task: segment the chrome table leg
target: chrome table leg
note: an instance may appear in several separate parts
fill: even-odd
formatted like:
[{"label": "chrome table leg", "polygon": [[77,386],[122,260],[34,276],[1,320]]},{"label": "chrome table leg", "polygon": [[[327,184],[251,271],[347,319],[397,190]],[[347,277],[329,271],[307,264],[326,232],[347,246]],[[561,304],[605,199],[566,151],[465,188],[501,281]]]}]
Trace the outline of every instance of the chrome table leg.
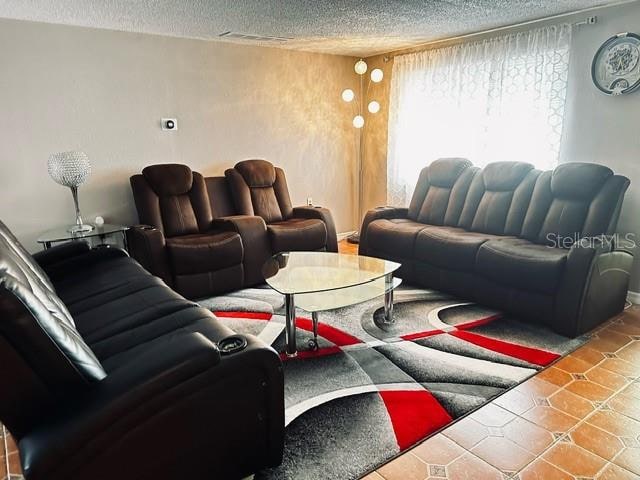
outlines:
[{"label": "chrome table leg", "polygon": [[386,324],[394,324],[393,313],[393,274],[389,274],[385,276],[385,287],[384,310],[384,319]]},{"label": "chrome table leg", "polygon": [[286,323],[285,330],[286,352],[286,356],[293,357],[297,356],[296,332],[295,317],[295,309],[294,294],[286,294],[285,297]]},{"label": "chrome table leg", "polygon": [[318,347],[318,326],[319,322],[318,317],[318,312],[313,311],[315,312],[312,312],[313,334],[313,339],[311,345],[312,349],[317,349]]}]

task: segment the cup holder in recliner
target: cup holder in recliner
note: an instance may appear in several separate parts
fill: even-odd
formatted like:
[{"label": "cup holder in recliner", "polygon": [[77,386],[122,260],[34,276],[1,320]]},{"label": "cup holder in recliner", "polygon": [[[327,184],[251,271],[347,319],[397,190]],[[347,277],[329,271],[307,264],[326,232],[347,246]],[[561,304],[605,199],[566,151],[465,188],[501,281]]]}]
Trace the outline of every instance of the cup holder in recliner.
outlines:
[{"label": "cup holder in recliner", "polygon": [[247,347],[248,343],[245,337],[240,335],[233,335],[226,337],[218,342],[218,347],[222,355],[228,355],[236,353],[243,350]]}]

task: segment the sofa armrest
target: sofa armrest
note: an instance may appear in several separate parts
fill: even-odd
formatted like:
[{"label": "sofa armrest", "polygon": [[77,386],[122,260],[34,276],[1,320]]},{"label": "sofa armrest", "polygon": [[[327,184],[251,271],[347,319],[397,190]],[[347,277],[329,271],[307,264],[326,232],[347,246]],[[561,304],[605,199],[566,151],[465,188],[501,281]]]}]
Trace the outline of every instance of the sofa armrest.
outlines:
[{"label": "sofa armrest", "polygon": [[213,220],[212,225],[213,229],[220,229],[230,231],[234,231],[238,233],[242,236],[244,234],[253,236],[262,234],[266,235],[266,224],[263,218],[258,216],[238,215],[234,216],[230,216],[217,218]]},{"label": "sofa armrest", "polygon": [[[112,372],[90,392],[75,399],[47,425],[23,438],[19,443],[26,478],[51,480],[110,479],[117,478],[126,464],[128,478],[239,478],[253,473],[252,469],[276,464],[281,460],[284,437],[283,375],[280,360],[275,352],[254,337],[247,337],[248,347],[237,353],[222,357],[215,344],[199,333],[183,331],[154,344],[127,364]],[[187,439],[186,443],[169,442],[166,438]]]},{"label": "sofa armrest", "polygon": [[244,286],[259,284],[264,282],[264,278],[262,274],[262,268],[267,259],[271,256],[271,248],[267,231],[266,223],[262,217],[256,216],[237,215],[214,219],[212,225],[214,229],[237,232],[241,238],[243,246],[243,250]]},{"label": "sofa armrest", "polygon": [[173,284],[166,248],[165,238],[163,232],[159,229],[155,227],[147,225],[136,225],[130,227],[127,231],[127,242],[131,256],[143,266],[146,270],[162,279],[169,285]]},{"label": "sofa armrest", "polygon": [[70,241],[51,247],[51,248],[34,253],[33,257],[40,266],[44,269],[54,264],[87,252],[90,250],[90,246],[84,241]]},{"label": "sofa armrest", "polygon": [[368,247],[367,242],[367,231],[370,224],[374,221],[380,219],[407,218],[408,212],[408,208],[404,208],[387,206],[373,208],[367,212],[363,220],[359,235],[359,255],[367,255],[367,251]]},{"label": "sofa armrest", "polygon": [[323,207],[307,206],[302,206],[293,208],[293,218],[309,218],[322,220],[325,224],[327,232],[326,250],[330,252],[338,252],[337,234],[334,220],[333,220],[332,215],[329,209]]},{"label": "sofa armrest", "polygon": [[599,324],[622,311],[625,304],[633,256],[627,249],[617,245],[617,238],[610,236],[584,237],[575,242],[569,250],[565,272],[555,302],[556,331],[574,337],[590,330]]}]

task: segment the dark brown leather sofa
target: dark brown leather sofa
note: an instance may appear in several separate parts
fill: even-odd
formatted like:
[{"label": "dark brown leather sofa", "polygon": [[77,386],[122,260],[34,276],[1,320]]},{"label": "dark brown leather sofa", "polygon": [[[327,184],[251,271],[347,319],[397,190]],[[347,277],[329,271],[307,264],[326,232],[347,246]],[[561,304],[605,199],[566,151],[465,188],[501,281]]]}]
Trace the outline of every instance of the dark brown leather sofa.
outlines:
[{"label": "dark brown leather sofa", "polygon": [[449,293],[512,313],[523,319],[546,324],[558,332],[570,336],[579,335],[621,311],[624,306],[633,256],[614,234],[629,180],[600,165],[583,163],[565,163],[550,171],[542,172],[523,162],[496,162],[480,170],[465,159],[439,159],[421,171],[409,208],[385,207],[368,211],[361,229],[359,253],[397,261],[403,264],[400,274],[408,281]]},{"label": "dark brown leather sofa", "polygon": [[122,251],[114,248],[91,249],[83,242],[73,242],[30,256],[0,221],[0,363],[5,387],[0,398],[0,418],[18,442],[23,470],[27,480],[166,480],[180,478],[240,478],[281,462],[284,438],[283,374],[277,353],[252,336],[241,337],[248,342],[243,350],[225,355],[223,345],[235,333],[220,323],[212,313],[179,296]]},{"label": "dark brown leather sofa", "polygon": [[147,166],[140,174],[132,176],[130,180],[141,225],[134,226],[128,232],[128,241],[130,252],[147,270],[161,278],[178,292],[189,298],[200,298],[213,294],[234,290],[263,281],[261,270],[262,266],[271,253],[265,222],[259,217],[238,216],[225,179],[221,177],[205,178],[185,165],[173,164]]},{"label": "dark brown leather sofa", "polygon": [[335,225],[329,210],[325,208],[311,206],[293,207],[291,202],[284,172],[281,168],[275,167],[268,161],[258,159],[241,161],[234,168],[226,170],[225,174],[238,212],[243,215],[256,215],[262,217],[266,223],[273,253],[298,250],[308,251],[323,250],[334,252],[338,251],[337,239]]},{"label": "dark brown leather sofa", "polygon": [[320,250],[337,251],[337,239],[334,222],[328,209],[316,207],[292,207],[283,171],[263,160],[250,160],[236,164],[236,169],[228,170],[225,177],[204,177],[187,166],[178,164],[163,164],[146,167],[141,174],[132,176],[130,180],[140,223],[127,231],[130,254],[148,270],[186,297],[194,299],[263,283],[262,266],[272,254],[287,250]]}]

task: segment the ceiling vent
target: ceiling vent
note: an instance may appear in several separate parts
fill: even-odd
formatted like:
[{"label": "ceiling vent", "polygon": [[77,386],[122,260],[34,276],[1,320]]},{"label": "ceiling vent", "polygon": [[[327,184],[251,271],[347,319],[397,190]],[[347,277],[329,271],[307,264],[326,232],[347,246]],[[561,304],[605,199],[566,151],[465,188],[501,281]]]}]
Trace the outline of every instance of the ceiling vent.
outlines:
[{"label": "ceiling vent", "polygon": [[227,39],[239,40],[244,41],[266,43],[264,42],[273,43],[284,43],[293,39],[290,37],[266,36],[260,35],[247,34],[229,31],[219,34],[219,37]]}]

